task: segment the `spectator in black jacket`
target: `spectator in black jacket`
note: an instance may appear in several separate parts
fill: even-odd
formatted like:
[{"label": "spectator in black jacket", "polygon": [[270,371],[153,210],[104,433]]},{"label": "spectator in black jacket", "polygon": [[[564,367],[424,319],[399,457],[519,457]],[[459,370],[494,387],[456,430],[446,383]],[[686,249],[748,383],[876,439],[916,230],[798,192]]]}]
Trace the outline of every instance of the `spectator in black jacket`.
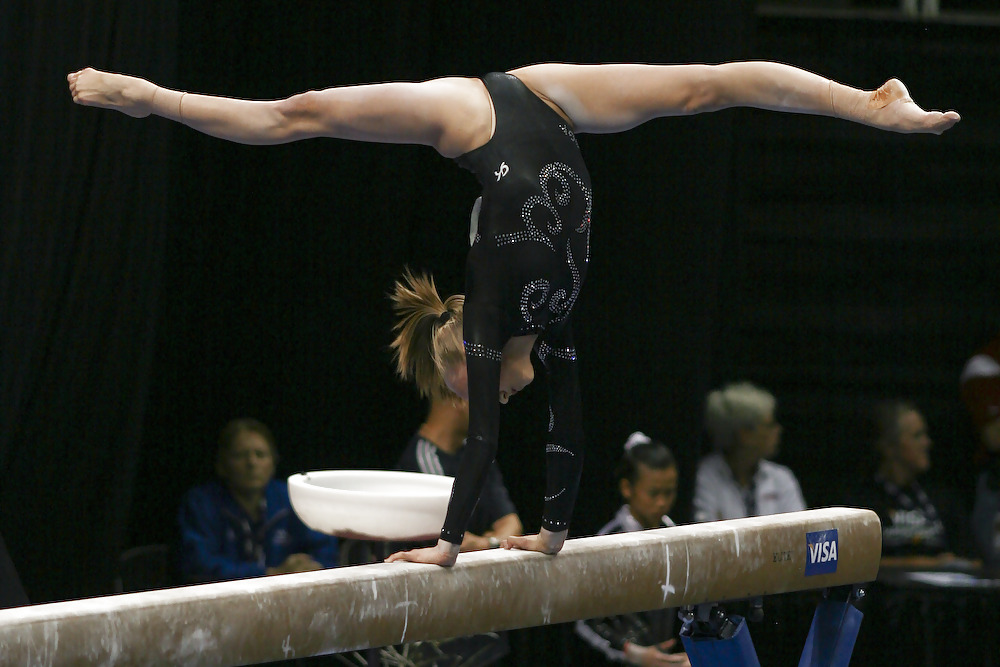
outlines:
[{"label": "spectator in black jacket", "polygon": [[947,489],[927,487],[918,480],[931,468],[930,451],[932,444],[925,419],[915,405],[906,400],[887,400],[876,405],[871,415],[872,438],[879,456],[878,466],[874,473],[863,480],[850,494],[850,504],[874,510],[881,518],[883,535],[882,564],[886,566],[913,567],[934,567],[943,565],[967,551],[966,515],[955,495]]}]

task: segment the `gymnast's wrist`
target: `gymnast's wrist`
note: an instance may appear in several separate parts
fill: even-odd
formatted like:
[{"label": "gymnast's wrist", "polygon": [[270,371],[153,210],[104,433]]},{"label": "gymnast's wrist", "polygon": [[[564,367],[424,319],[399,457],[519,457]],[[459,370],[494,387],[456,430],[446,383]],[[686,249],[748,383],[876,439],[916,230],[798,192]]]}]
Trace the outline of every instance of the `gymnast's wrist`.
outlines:
[{"label": "gymnast's wrist", "polygon": [[543,527],[539,530],[539,539],[550,549],[559,550],[563,545],[568,534],[568,529],[556,532],[553,532]]},{"label": "gymnast's wrist", "polygon": [[436,548],[443,553],[457,558],[461,548],[461,544],[455,544],[439,538]]},{"label": "gymnast's wrist", "polygon": [[187,93],[152,84],[153,90],[146,103],[148,104],[150,113],[175,121],[183,123],[183,99]]}]

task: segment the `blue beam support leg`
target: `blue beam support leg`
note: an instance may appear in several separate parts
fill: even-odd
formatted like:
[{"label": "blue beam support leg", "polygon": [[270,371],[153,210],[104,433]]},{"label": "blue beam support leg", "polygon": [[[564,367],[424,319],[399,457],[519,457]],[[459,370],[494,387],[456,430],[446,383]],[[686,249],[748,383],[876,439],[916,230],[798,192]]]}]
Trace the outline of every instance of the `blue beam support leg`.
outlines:
[{"label": "blue beam support leg", "polygon": [[848,667],[863,616],[862,612],[852,605],[850,599],[839,601],[827,598],[821,601],[818,605],[800,658],[799,667]]},{"label": "blue beam support leg", "polygon": [[[680,636],[692,667],[761,667],[745,619],[737,615],[729,616],[714,603],[683,608],[679,614],[684,624]],[[860,585],[854,585],[839,601],[827,591],[818,605],[800,658],[799,667],[848,667],[864,614],[852,604],[866,594]],[[752,613],[760,616],[760,603],[756,600],[752,606]]]},{"label": "blue beam support leg", "polygon": [[745,619],[736,615],[727,618],[718,633],[712,633],[699,636],[698,632],[692,632],[692,624],[686,625],[681,634],[682,642],[692,667],[761,667],[759,663]]}]

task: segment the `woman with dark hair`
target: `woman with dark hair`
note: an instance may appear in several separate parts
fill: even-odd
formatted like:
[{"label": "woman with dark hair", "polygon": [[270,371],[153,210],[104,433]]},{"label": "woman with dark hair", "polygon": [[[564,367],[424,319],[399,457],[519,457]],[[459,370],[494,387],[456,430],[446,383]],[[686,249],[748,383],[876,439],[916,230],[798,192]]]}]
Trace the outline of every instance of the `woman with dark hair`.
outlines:
[{"label": "woman with dark hair", "polygon": [[[671,527],[675,524],[668,515],[677,497],[678,469],[673,453],[661,442],[653,440],[643,432],[633,432],[626,441],[623,454],[615,470],[615,478],[621,495],[625,502],[610,521],[598,531],[598,535]],[[673,629],[677,610],[665,609],[578,621],[574,627],[576,634],[591,648],[603,655],[608,661],[641,665],[690,665],[686,654],[672,652],[678,642]]]},{"label": "woman with dark hair", "polygon": [[144,79],[86,69],[67,75],[73,99],[77,104],[115,109],[137,118],[156,114],[216,137],[247,144],[279,144],[318,136],[372,142],[427,145],[477,175],[483,190],[474,210],[462,308],[451,307],[423,287],[406,280],[397,287],[400,303],[413,303],[413,320],[403,328],[414,336],[400,343],[418,369],[436,365],[450,389],[470,403],[470,425],[467,446],[438,545],[389,558],[451,566],[458,556],[463,535],[498,445],[500,406],[534,379],[530,355],[534,349],[545,365],[550,393],[550,437],[546,450],[548,472],[542,525],[539,534],[508,538],[507,546],[555,554],[563,547],[576,497],[583,457],[583,433],[571,313],[585,278],[590,252],[592,194],[590,178],[578,144],[578,134],[622,132],[658,117],[703,113],[737,106],[831,116],[895,132],[943,132],[960,120],[956,112],[925,111],[915,104],[902,82],[892,79],[873,91],[855,89],[797,68],[773,62],[737,62],[715,65],[575,64],[543,63],[477,77],[447,77],[418,82],[395,82],[326,88],[268,101],[235,99],[166,89]]},{"label": "woman with dark hair", "polygon": [[870,438],[878,457],[876,470],[850,492],[850,505],[871,509],[879,515],[882,523],[883,547],[882,565],[915,566],[930,566],[955,559],[955,554],[967,552],[966,514],[953,494],[946,489],[926,487],[919,479],[931,468],[930,451],[933,445],[924,416],[912,402],[899,399],[880,401],[872,409],[869,420]]}]

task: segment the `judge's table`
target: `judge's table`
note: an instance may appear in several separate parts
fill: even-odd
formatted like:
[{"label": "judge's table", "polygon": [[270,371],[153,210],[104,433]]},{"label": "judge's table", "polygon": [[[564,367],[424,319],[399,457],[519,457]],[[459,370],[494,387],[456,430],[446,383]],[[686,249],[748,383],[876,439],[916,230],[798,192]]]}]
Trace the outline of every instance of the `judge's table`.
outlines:
[{"label": "judge's table", "polygon": [[1000,572],[984,569],[981,562],[951,557],[914,557],[910,558],[883,558],[877,580],[871,584],[863,604],[859,606],[866,616],[857,640],[855,657],[864,664],[878,664],[882,661],[918,666],[944,665],[958,661],[970,666],[1000,664],[1000,634],[997,630],[1000,619]]}]

